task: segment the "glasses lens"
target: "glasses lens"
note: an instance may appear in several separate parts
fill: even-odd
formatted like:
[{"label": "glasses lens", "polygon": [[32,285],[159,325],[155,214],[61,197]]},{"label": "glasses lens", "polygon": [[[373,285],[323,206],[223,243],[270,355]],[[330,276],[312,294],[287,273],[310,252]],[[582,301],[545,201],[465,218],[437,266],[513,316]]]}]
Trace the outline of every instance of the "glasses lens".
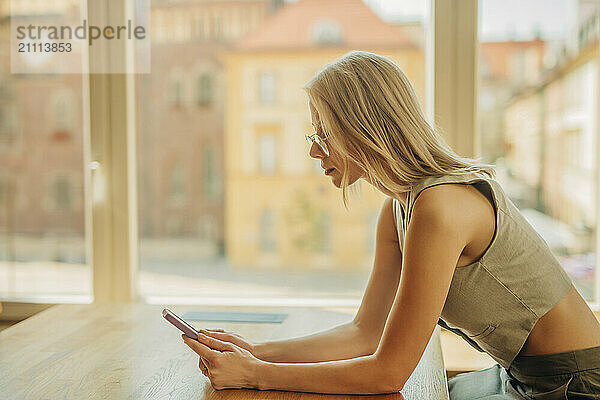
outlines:
[{"label": "glasses lens", "polygon": [[314,141],[310,134],[305,134],[305,138],[309,145],[312,146],[312,145]]},{"label": "glasses lens", "polygon": [[320,148],[323,153],[327,156],[329,156],[329,152],[326,144],[324,140],[317,135],[316,134],[310,135],[306,134],[305,137],[311,148],[315,141]]},{"label": "glasses lens", "polygon": [[315,140],[316,142],[324,153],[328,156],[329,156],[329,152],[327,146],[325,142],[321,137],[317,136],[315,136]]}]

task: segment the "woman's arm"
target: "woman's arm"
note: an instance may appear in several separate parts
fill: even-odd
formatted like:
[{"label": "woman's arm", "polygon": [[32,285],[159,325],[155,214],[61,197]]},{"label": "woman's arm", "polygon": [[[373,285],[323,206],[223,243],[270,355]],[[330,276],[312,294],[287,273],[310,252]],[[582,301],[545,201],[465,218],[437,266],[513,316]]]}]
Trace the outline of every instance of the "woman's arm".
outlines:
[{"label": "woman's arm", "polygon": [[218,390],[229,388],[254,388],[264,390],[281,390],[326,393],[373,394],[397,392],[400,388],[386,385],[387,381],[381,379],[388,374],[383,371],[382,366],[372,355],[343,360],[311,363],[273,363],[259,360],[248,351],[229,342],[225,342],[199,333],[198,342],[182,334],[183,341],[194,350],[200,357],[199,366],[206,369],[205,375],[209,378],[213,387]]},{"label": "woman's arm", "polygon": [[249,352],[229,343],[219,341],[200,335],[199,342],[183,338],[207,362],[208,376],[215,388],[238,387],[326,393],[366,394],[397,392],[402,389],[418,363],[433,332],[444,305],[456,265],[462,251],[472,238],[481,233],[474,227],[477,217],[474,205],[460,190],[443,185],[424,190],[415,203],[411,220],[406,235],[400,284],[387,319],[381,340],[374,354],[345,360],[311,363],[272,363],[259,360]]},{"label": "woman's arm", "polygon": [[443,308],[457,262],[463,250],[476,230],[472,228],[473,206],[460,189],[441,186],[424,191],[415,203],[412,218],[406,235],[401,281],[379,344],[375,354],[350,360],[311,364],[284,364],[258,363],[256,373],[258,388],[331,393],[349,393],[356,394],[396,392],[402,389],[423,354]]},{"label": "woman's arm", "polygon": [[397,393],[403,388],[386,380],[387,374],[382,371],[382,366],[373,355],[369,355],[350,359],[316,363],[289,364],[261,362],[256,366],[254,377],[255,381],[254,387],[260,390],[280,390],[336,394],[372,394]]},{"label": "woman's arm", "polygon": [[335,327],[331,329],[306,336],[296,338],[273,341],[267,341],[254,345],[253,355],[260,359],[271,362],[316,362],[340,360],[373,354],[377,348],[390,309],[399,283],[402,259],[402,255],[399,249],[391,198],[387,198],[382,206],[377,223],[375,261],[373,269],[360,307],[353,321]]},{"label": "woman's arm", "polygon": [[316,362],[346,359],[371,354],[375,351],[372,344],[373,341],[363,335],[354,322],[350,322],[336,326],[330,329],[305,336],[294,338],[262,342],[253,346],[252,354],[262,360],[272,362],[286,362],[290,363],[301,362]]}]

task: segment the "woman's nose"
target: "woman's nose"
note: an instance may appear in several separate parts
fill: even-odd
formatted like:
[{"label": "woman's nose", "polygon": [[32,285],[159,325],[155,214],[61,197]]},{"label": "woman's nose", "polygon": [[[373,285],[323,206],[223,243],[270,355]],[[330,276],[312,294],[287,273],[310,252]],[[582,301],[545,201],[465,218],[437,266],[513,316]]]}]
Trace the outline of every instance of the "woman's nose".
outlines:
[{"label": "woman's nose", "polygon": [[322,159],[326,157],[326,155],[319,145],[315,142],[313,142],[309,150],[309,155],[313,158],[318,159]]}]

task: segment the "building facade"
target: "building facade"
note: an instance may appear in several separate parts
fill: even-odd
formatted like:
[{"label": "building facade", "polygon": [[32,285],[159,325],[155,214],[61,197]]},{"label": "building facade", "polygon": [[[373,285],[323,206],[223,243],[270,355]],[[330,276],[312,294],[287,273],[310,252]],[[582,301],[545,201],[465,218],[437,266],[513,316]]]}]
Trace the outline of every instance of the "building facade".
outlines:
[{"label": "building facade", "polygon": [[[537,221],[547,227],[549,245],[556,251],[565,267],[575,278],[583,292],[590,298],[593,291],[592,285],[597,257],[595,241],[598,214],[600,131],[598,116],[599,69],[598,40],[600,36],[600,15],[597,10],[579,25],[575,52],[571,46],[560,51],[559,62],[552,68],[545,71],[538,83],[517,93],[504,109],[504,119],[506,127],[505,138],[507,150],[506,158],[512,180],[522,183],[521,206],[531,208],[543,213]],[[558,239],[553,243],[552,236]]]},{"label": "building facade", "polygon": [[152,1],[152,74],[140,75],[137,80],[138,177],[139,187],[139,226],[141,238],[168,239],[189,238],[194,240],[199,255],[214,256],[223,255],[224,241],[224,221],[223,124],[226,83],[220,54],[234,42],[257,28],[263,19],[276,8],[279,3],[268,0],[238,1],[219,0],[207,1],[189,0],[185,1]]},{"label": "building facade", "polygon": [[237,268],[316,268],[344,270],[369,266],[372,260],[376,221],[384,197],[363,181],[361,194],[351,199],[348,211],[342,204],[341,193],[323,173],[318,161],[310,158],[304,133],[313,133],[307,99],[302,87],[325,65],[353,49],[372,51],[389,57],[401,67],[413,83],[423,105],[425,65],[423,48],[411,38],[415,28],[414,24],[410,26],[410,36],[402,27],[385,23],[360,1],[317,0],[300,0],[285,6],[265,20],[261,28],[239,41],[225,56],[228,86],[225,125],[225,182],[227,195],[225,204],[226,250],[230,264]]}]

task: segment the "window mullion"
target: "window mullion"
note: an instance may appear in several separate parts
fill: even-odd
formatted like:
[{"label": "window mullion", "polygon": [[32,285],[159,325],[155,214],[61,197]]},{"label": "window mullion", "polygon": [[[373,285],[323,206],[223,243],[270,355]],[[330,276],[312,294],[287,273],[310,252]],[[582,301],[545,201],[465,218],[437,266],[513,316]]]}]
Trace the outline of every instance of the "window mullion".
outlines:
[{"label": "window mullion", "polygon": [[433,63],[434,105],[435,124],[441,128],[446,139],[455,151],[461,155],[470,157],[478,153],[475,127],[476,115],[476,84],[477,76],[476,72],[477,42],[477,14],[478,0],[470,0],[452,1],[448,0],[432,0],[433,44],[434,59]]},{"label": "window mullion", "polygon": [[[137,217],[134,104],[134,74],[92,73],[89,77],[89,148],[91,172],[89,229],[91,241],[89,258],[93,269],[93,285],[94,301],[134,301],[137,297],[136,285],[137,259]],[[133,54],[130,41],[115,41],[108,47],[108,41],[97,41],[89,49],[89,63],[91,72],[103,62],[105,67],[102,71],[116,70],[127,71],[128,55]],[[108,21],[126,21],[127,0],[96,0],[87,2],[89,25],[106,26]]]}]

